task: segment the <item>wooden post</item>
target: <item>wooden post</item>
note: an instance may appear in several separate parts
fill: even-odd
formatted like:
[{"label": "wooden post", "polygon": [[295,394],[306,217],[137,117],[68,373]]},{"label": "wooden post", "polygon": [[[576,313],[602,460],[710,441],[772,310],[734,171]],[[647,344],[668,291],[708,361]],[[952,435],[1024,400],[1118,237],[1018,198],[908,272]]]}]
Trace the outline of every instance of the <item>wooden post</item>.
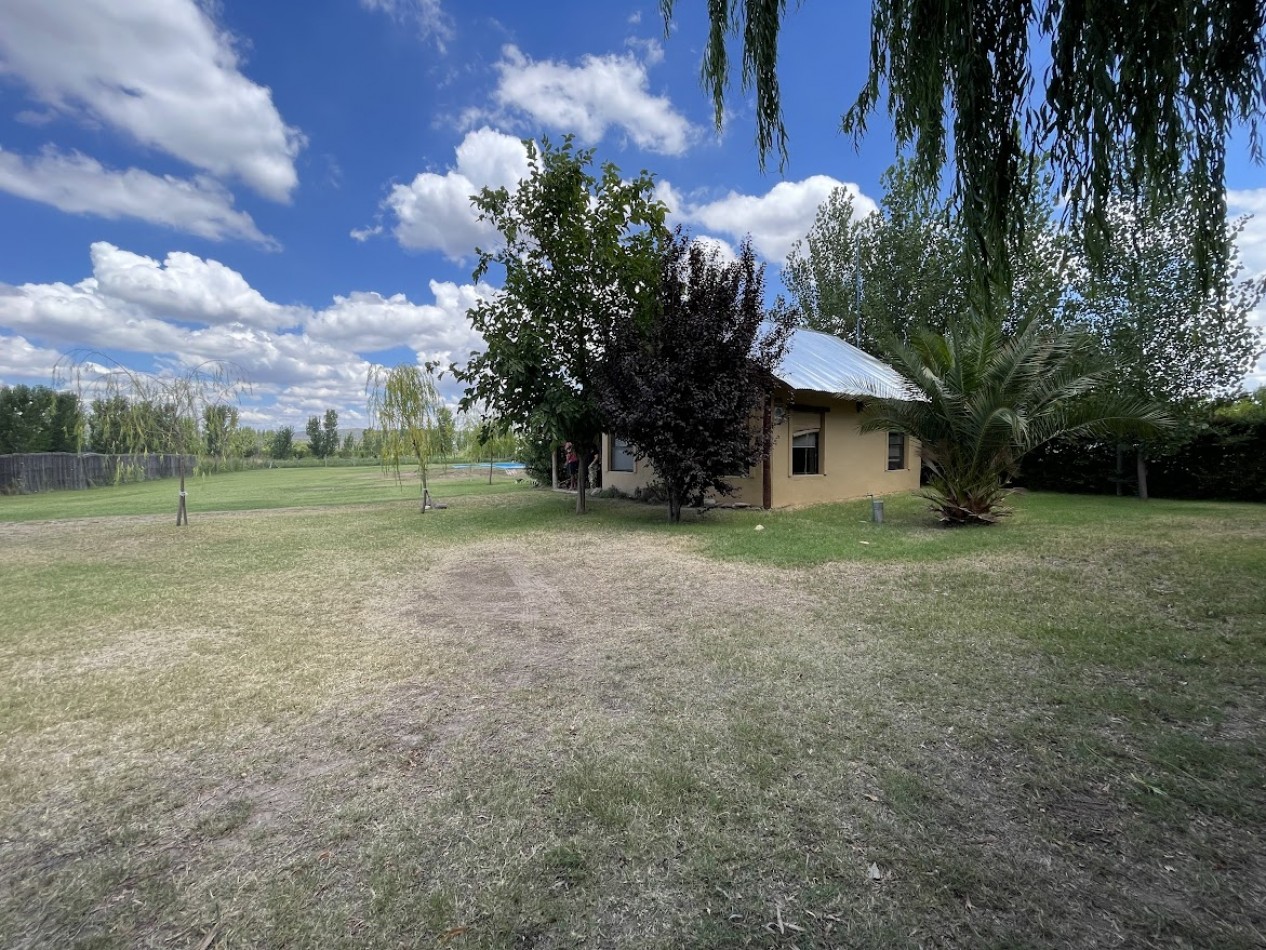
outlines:
[{"label": "wooden post", "polygon": [[186,500],[186,491],[184,465],[184,458],[182,454],[179,458],[180,483],[177,519],[176,526],[187,526],[188,522]]}]

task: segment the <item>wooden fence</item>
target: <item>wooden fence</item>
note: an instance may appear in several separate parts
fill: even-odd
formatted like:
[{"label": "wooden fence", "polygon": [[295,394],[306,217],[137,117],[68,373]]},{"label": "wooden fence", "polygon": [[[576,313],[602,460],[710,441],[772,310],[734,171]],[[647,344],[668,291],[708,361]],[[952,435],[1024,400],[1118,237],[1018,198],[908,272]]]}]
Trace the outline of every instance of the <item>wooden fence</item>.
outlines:
[{"label": "wooden fence", "polygon": [[[127,481],[136,481],[177,476],[180,472],[180,454],[145,454],[119,455],[59,453],[0,454],[0,494],[22,494],[71,489],[83,489]],[[197,461],[196,455],[183,456],[185,475],[193,474]]]}]

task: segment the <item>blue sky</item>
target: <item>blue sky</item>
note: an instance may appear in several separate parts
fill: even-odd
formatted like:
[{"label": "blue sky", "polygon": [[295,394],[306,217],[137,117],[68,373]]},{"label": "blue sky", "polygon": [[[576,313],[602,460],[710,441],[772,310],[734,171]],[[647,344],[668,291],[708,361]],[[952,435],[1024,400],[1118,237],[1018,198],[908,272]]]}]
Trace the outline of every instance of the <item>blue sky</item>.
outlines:
[{"label": "blue sky", "polygon": [[[808,2],[788,15],[780,59],[792,159],[785,169],[758,170],[750,104],[736,92],[721,134],[697,77],[705,26],[702,1],[680,0],[673,35],[665,37],[657,3],[579,2],[520,3],[437,0],[4,0],[0,22],[0,382],[48,383],[58,358],[88,348],[142,370],[220,359],[236,361],[254,383],[242,415],[252,425],[296,424],[333,406],[346,426],[364,425],[364,382],[369,364],[424,358],[460,359],[480,342],[465,323],[464,310],[495,287],[472,285],[473,247],[485,238],[467,200],[482,185],[512,185],[525,170],[520,138],[570,133],[627,172],[652,170],[677,222],[732,246],[749,232],[776,288],[778,267],[829,191],[842,184],[855,190],[864,209],[881,194],[878,180],[895,155],[889,128],[879,115],[859,150],[837,132],[840,116],[864,78],[868,40],[868,4]],[[1259,214],[1241,241],[1245,264],[1266,272],[1266,177],[1238,141],[1227,176],[1232,210]]]}]

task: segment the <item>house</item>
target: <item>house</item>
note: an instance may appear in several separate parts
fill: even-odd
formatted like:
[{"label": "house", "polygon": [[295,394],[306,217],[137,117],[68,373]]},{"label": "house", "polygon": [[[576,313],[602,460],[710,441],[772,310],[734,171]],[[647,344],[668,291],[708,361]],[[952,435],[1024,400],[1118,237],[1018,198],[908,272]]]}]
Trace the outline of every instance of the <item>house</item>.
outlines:
[{"label": "house", "polygon": [[[736,490],[729,500],[766,508],[798,506],[917,490],[920,466],[917,446],[900,433],[860,431],[870,397],[902,398],[908,394],[906,382],[892,367],[835,336],[805,329],[795,329],[776,373],[777,381],[759,425],[768,425],[772,448],[769,460],[743,476],[730,479]],[[629,493],[654,481],[654,471],[646,460],[635,458],[625,443],[607,433],[601,440],[602,485]]]}]

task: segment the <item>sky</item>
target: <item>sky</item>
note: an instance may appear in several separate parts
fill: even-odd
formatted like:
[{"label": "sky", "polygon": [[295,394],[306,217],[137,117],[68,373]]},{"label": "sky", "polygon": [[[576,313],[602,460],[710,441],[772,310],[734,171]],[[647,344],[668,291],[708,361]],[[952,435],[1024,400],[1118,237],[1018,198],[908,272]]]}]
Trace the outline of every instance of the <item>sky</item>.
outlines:
[{"label": "sky", "polygon": [[[758,167],[751,99],[735,88],[720,133],[698,74],[707,21],[701,0],[680,0],[672,33],[666,36],[658,2],[384,0],[6,0],[0,6],[0,383],[50,384],[59,361],[94,357],[146,372],[180,371],[211,360],[231,361],[252,384],[242,399],[241,422],[263,428],[295,425],[335,407],[343,428],[366,425],[365,382],[371,365],[430,360],[461,362],[483,343],[466,322],[465,311],[497,287],[472,281],[475,247],[491,240],[468,198],[484,186],[512,186],[527,170],[522,138],[570,134],[627,173],[650,170],[674,222],[731,247],[750,234],[773,292],[790,245],[807,232],[818,204],[836,187],[849,187],[864,211],[881,198],[880,176],[896,156],[891,130],[880,113],[860,146],[839,133],[839,119],[864,80],[869,39],[869,4],[816,1],[790,5],[779,50],[790,162]],[[1239,241],[1247,273],[1266,272],[1266,170],[1250,162],[1245,136],[1236,136],[1228,169],[1229,210],[1257,214]],[[449,376],[441,391],[453,403],[461,393]],[[1248,382],[1266,384],[1266,362]]]}]

